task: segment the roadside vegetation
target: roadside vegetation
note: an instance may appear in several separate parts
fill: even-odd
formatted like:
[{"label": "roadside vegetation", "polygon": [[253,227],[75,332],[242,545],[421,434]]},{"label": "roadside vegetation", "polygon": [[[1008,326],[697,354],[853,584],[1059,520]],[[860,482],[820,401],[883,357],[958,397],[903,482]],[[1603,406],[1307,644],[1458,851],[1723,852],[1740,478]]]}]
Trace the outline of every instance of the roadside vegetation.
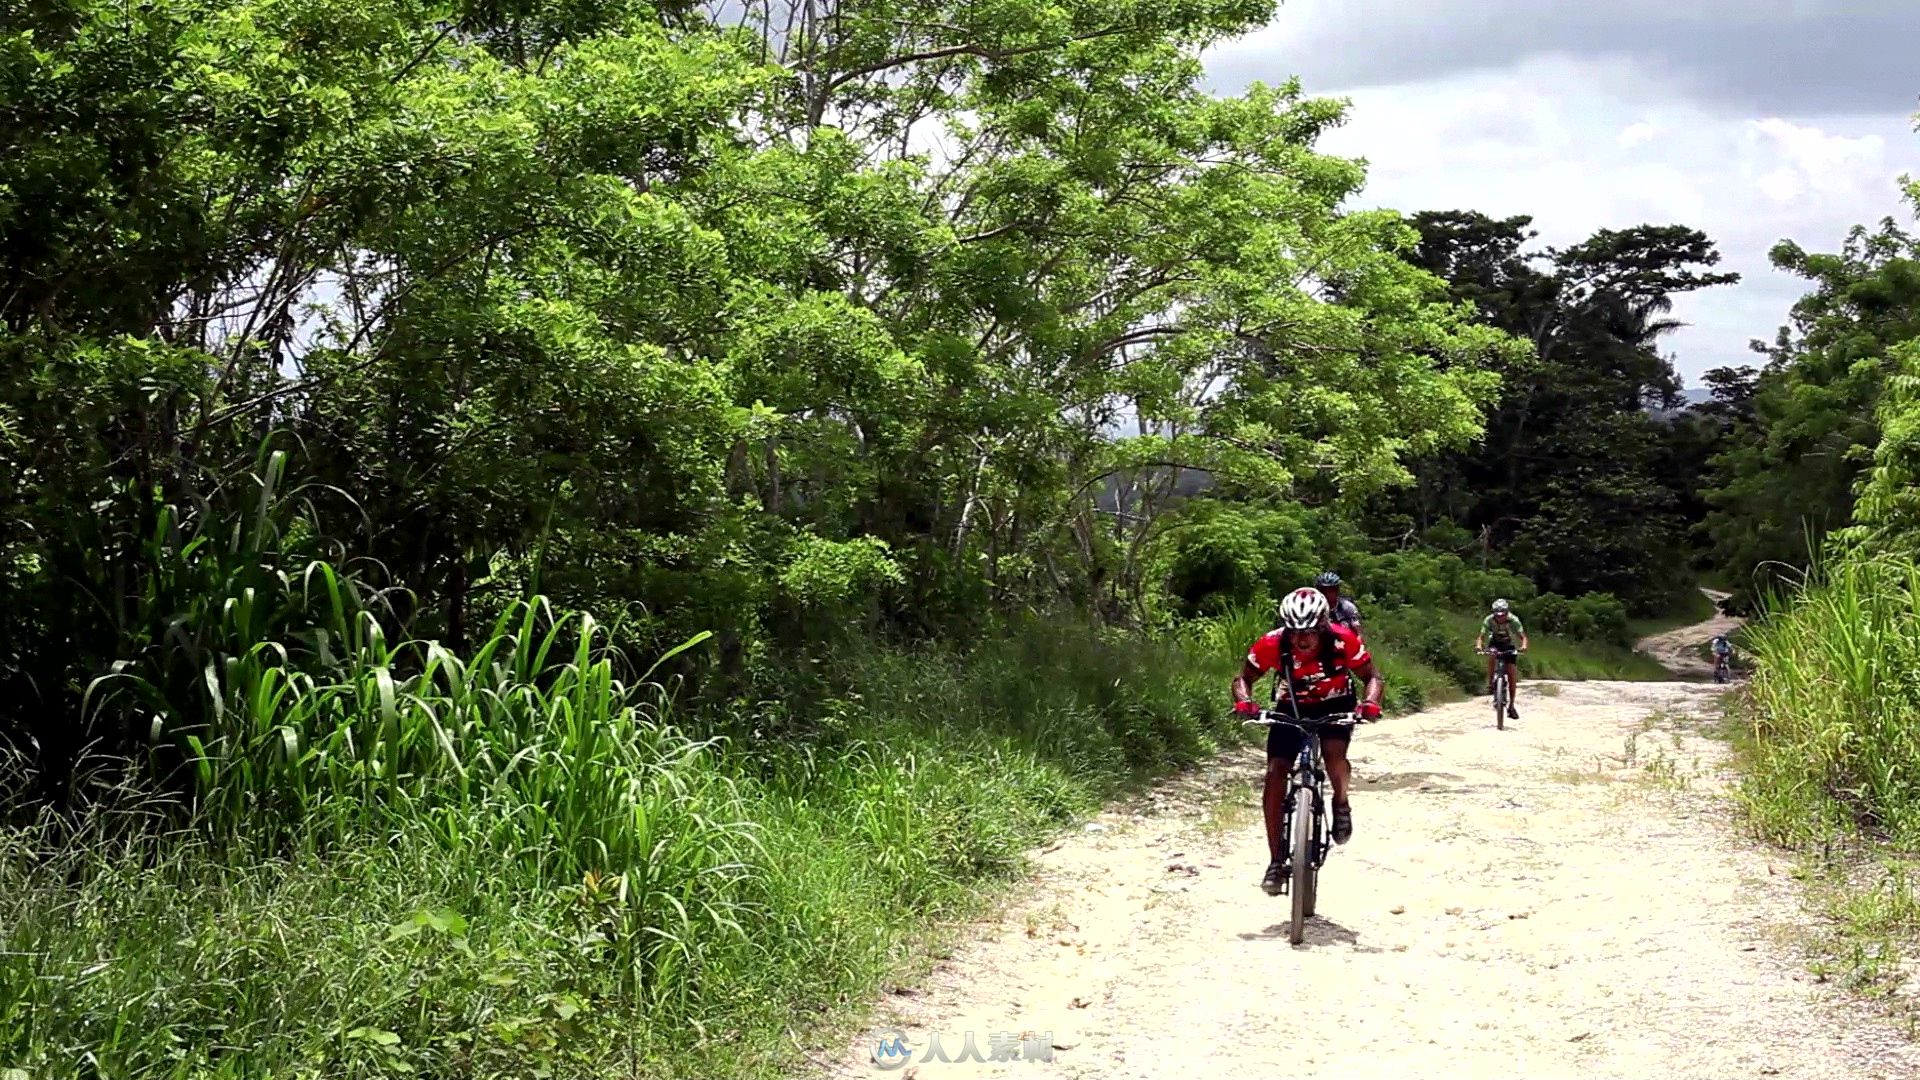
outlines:
[{"label": "roadside vegetation", "polygon": [[1920,954],[1920,906],[1914,901],[1920,834],[1920,652],[1920,518],[1915,512],[1920,384],[1920,242],[1892,219],[1874,229],[1856,228],[1837,253],[1815,254],[1787,241],[1775,249],[1775,263],[1810,280],[1811,290],[1794,308],[1764,372],[1746,372],[1743,392],[1727,398],[1735,416],[1726,448],[1715,461],[1714,512],[1707,522],[1718,562],[1761,616],[1735,639],[1753,674],[1731,714],[1740,722],[1741,800],[1758,834],[1801,855],[1815,904],[1829,917],[1816,934],[1816,972],[1873,992],[1888,993],[1907,979],[1906,959]]},{"label": "roadside vegetation", "polygon": [[1560,250],[1535,246],[1527,218],[1352,210],[1365,170],[1315,147],[1347,109],[1291,83],[1209,94],[1199,55],[1274,16],[1262,2],[827,3],[422,5],[401,0],[80,0],[27,6],[1,41],[7,154],[0,156],[0,899],[0,1078],[772,1076],[829,1016],[862,1002],[923,936],[1018,870],[1021,851],[1118,792],[1234,744],[1223,687],[1279,596],[1331,567],[1365,606],[1397,714],[1474,691],[1483,668],[1468,649],[1488,599],[1512,598],[1534,635],[1529,677],[1657,677],[1627,649],[1635,623],[1688,602],[1695,476],[1736,422],[1719,413],[1666,414],[1681,385],[1659,348],[1673,296],[1730,282],[1711,239],[1681,224],[1626,225]]}]

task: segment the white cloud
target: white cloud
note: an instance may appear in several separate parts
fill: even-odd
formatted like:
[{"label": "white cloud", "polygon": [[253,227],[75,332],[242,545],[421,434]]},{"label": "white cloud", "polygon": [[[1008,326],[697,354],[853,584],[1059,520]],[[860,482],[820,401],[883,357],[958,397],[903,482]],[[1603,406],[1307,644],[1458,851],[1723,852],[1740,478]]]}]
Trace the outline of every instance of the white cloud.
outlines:
[{"label": "white cloud", "polygon": [[1920,85],[1913,49],[1920,36],[1920,4],[1905,0],[1285,0],[1272,24],[1218,50],[1209,66],[1224,83],[1236,85],[1257,77],[1273,81],[1272,68],[1300,75],[1313,85],[1355,87],[1427,82],[1473,71],[1498,71],[1525,61],[1565,55],[1589,60],[1627,59],[1683,85],[1689,96],[1728,115],[1834,116],[1909,108]]},{"label": "white cloud", "polygon": [[1496,216],[1531,215],[1544,243],[1570,244],[1603,227],[1624,227],[1644,222],[1688,224],[1708,232],[1726,257],[1720,268],[1742,272],[1744,284],[1681,297],[1676,314],[1691,323],[1665,344],[1691,382],[1708,367],[1751,362],[1748,340],[1771,337],[1804,283],[1771,270],[1766,253],[1778,239],[1793,238],[1812,250],[1833,250],[1851,226],[1901,212],[1896,180],[1903,171],[1920,172],[1920,140],[1900,115],[1802,120],[1778,117],[1738,117],[1688,98],[1685,83],[1622,57],[1586,58],[1539,56],[1499,70],[1469,71],[1423,82],[1354,89],[1350,121],[1323,141],[1326,150],[1369,160],[1370,183],[1357,202],[1409,211],[1474,208]]},{"label": "white cloud", "polygon": [[1887,157],[1887,141],[1877,134],[1854,137],[1830,134],[1816,127],[1802,126],[1777,117],[1747,122],[1747,136],[1756,145],[1754,156],[1764,159],[1773,158],[1782,160],[1776,171],[1790,174],[1801,191],[1815,191],[1855,200],[1867,194],[1861,190],[1861,181],[1877,182]]},{"label": "white cloud", "polygon": [[1649,121],[1639,121],[1629,125],[1621,130],[1616,140],[1617,145],[1624,150],[1656,139],[1664,129]]}]

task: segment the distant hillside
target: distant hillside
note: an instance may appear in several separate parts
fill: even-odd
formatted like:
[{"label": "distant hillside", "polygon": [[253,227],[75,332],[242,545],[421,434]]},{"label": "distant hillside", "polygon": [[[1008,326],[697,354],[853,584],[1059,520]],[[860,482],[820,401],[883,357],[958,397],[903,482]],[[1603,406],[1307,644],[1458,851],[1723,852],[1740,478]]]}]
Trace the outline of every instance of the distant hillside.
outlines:
[{"label": "distant hillside", "polygon": [[1679,415],[1687,409],[1711,401],[1711,388],[1703,387],[1689,387],[1682,390],[1680,394],[1682,405],[1672,409],[1651,408],[1647,410],[1658,419],[1669,419]]}]

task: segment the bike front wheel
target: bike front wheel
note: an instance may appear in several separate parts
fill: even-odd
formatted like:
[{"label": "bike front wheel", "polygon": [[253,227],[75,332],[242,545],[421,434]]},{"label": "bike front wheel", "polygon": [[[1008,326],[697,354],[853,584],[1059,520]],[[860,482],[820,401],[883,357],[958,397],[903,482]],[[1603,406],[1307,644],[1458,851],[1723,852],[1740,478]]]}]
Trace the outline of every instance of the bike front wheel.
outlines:
[{"label": "bike front wheel", "polygon": [[1493,706],[1497,729],[1504,729],[1504,722],[1510,694],[1508,676],[1503,672],[1496,676]]},{"label": "bike front wheel", "polygon": [[1312,790],[1303,786],[1296,789],[1293,795],[1291,840],[1292,875],[1290,885],[1292,904],[1289,942],[1296,945],[1303,941],[1306,920],[1314,913],[1316,877],[1314,843],[1314,802]]}]

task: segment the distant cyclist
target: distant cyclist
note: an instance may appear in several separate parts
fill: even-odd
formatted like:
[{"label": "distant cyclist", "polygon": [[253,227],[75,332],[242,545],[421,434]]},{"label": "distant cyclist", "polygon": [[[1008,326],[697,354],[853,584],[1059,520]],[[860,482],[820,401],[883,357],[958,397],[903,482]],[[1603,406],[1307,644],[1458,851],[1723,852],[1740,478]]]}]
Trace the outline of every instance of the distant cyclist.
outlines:
[{"label": "distant cyclist", "polygon": [[[1277,673],[1274,689],[1276,708],[1297,708],[1299,717],[1309,720],[1353,713],[1361,719],[1378,719],[1384,687],[1366,647],[1356,633],[1330,621],[1330,609],[1323,594],[1312,587],[1293,591],[1281,605],[1281,626],[1254,641],[1231,688],[1235,711],[1243,716],[1258,713],[1251,689],[1268,671]],[[1277,894],[1287,873],[1282,825],[1289,773],[1305,738],[1298,728],[1277,724],[1269,728],[1262,804],[1271,861],[1261,885],[1269,894]],[[1353,827],[1348,795],[1350,727],[1330,726],[1320,732],[1327,774],[1332,786],[1332,840],[1342,845],[1350,839]],[[1364,683],[1364,700],[1356,693],[1355,678]]]},{"label": "distant cyclist", "polygon": [[1519,719],[1516,705],[1518,680],[1516,659],[1518,651],[1525,651],[1530,645],[1522,622],[1511,610],[1509,601],[1497,598],[1492,604],[1490,614],[1485,618],[1475,644],[1476,650],[1488,650],[1487,679],[1488,692],[1492,693],[1496,659],[1504,663],[1509,682],[1508,718]]},{"label": "distant cyclist", "polygon": [[1363,635],[1362,619],[1357,605],[1350,599],[1341,596],[1342,580],[1338,574],[1332,571],[1325,571],[1316,578],[1315,585],[1329,603],[1331,622],[1345,626],[1358,635]]},{"label": "distant cyclist", "polygon": [[1729,639],[1724,635],[1715,635],[1709,643],[1716,660],[1715,669],[1716,678],[1723,680],[1729,676],[1733,647]]}]

